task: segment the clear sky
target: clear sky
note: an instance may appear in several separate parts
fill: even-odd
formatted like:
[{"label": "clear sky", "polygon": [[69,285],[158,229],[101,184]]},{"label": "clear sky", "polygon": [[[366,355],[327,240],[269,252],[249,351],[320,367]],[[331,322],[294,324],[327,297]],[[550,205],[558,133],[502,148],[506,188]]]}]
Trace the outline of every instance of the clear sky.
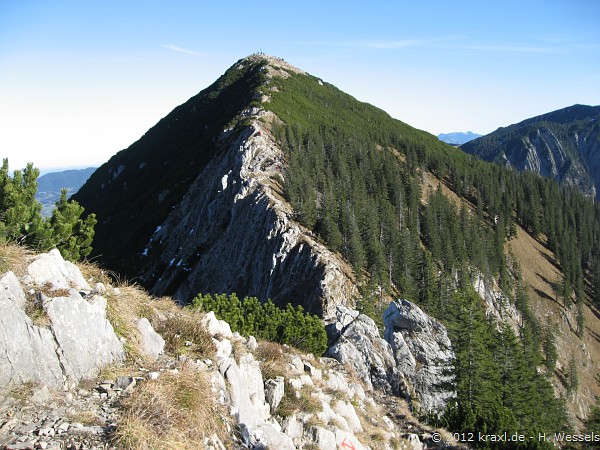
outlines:
[{"label": "clear sky", "polygon": [[374,104],[401,121],[434,134],[468,130],[482,134],[527,118],[575,104],[600,105],[600,0],[478,0],[308,1],[296,2],[276,1],[130,1],[0,0],[0,157],[8,157],[11,169],[22,168],[29,160],[44,171],[59,168],[99,165],[119,150],[126,148],[173,108],[209,85],[237,60],[259,50],[277,56],[333,84],[362,101]]}]

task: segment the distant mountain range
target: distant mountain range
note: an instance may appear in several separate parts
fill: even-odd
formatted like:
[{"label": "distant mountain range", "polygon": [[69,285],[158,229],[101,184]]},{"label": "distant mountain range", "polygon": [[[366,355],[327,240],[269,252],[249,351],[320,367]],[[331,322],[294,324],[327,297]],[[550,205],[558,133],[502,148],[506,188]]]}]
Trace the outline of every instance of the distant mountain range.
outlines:
[{"label": "distant mountain range", "polygon": [[59,200],[62,188],[67,189],[69,196],[78,191],[96,169],[92,167],[82,169],[74,169],[57,172],[53,172],[43,175],[38,178],[38,190],[36,196],[37,200],[43,205],[42,216],[50,216],[55,203]]},{"label": "distant mountain range", "polygon": [[485,160],[514,168],[518,170],[530,170],[542,176],[553,178],[562,184],[576,187],[584,193],[597,199],[600,191],[600,106],[573,105],[569,107],[531,118],[510,126],[501,128],[487,135],[461,145],[461,149]]},{"label": "distant mountain range", "polygon": [[460,132],[444,133],[437,135],[438,139],[449,144],[454,145],[460,145],[482,136],[481,135],[468,131],[466,132]]}]

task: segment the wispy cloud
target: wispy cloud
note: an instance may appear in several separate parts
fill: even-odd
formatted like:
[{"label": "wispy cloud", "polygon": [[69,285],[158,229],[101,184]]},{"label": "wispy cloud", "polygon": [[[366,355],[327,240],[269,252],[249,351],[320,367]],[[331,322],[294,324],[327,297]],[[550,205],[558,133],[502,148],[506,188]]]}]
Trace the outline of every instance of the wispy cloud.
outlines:
[{"label": "wispy cloud", "polygon": [[522,44],[502,44],[498,45],[494,44],[484,44],[482,45],[475,45],[467,46],[468,49],[489,52],[516,53],[543,54],[548,54],[559,53],[565,50],[561,47],[555,46],[534,46]]},{"label": "wispy cloud", "polygon": [[386,40],[376,39],[372,39],[346,42],[342,44],[343,46],[371,49],[392,50],[415,47],[434,47],[445,46],[465,39],[465,37],[461,35],[446,35],[442,36],[434,36],[423,38],[390,39]]},{"label": "wispy cloud", "polygon": [[416,39],[406,39],[402,40],[376,41],[361,41],[353,43],[357,47],[377,49],[396,49],[419,46],[424,45],[428,43],[428,41]]},{"label": "wispy cloud", "polygon": [[189,54],[197,56],[203,56],[203,54],[202,53],[187,49],[177,46],[173,44],[162,44],[161,47],[178,52]]}]

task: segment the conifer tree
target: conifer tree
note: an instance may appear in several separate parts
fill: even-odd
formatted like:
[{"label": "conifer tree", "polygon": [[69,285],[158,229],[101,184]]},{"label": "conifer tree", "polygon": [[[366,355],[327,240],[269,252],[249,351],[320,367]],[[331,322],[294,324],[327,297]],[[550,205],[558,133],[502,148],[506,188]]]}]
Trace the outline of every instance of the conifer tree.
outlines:
[{"label": "conifer tree", "polygon": [[8,174],[8,160],[4,158],[0,173],[0,240],[18,242],[43,251],[57,247],[65,259],[78,260],[90,254],[96,220],[94,213],[89,215],[84,219],[80,219],[85,209],[73,201],[67,201],[67,191],[63,190],[50,218],[44,220],[41,215],[42,206],[35,198],[39,171],[30,164],[21,171],[15,171],[12,177]]},{"label": "conifer tree", "polygon": [[4,159],[0,172],[0,239],[13,241],[30,245],[35,245],[43,234],[44,222],[41,216],[41,204],[35,200],[35,196],[37,189],[37,179],[39,175],[39,170],[34,168],[30,162],[23,171],[15,171],[12,178],[9,173],[8,159]]},{"label": "conifer tree", "polygon": [[92,250],[91,246],[94,234],[94,227],[96,223],[96,219],[94,214],[88,215],[85,220],[79,219],[85,210],[75,201],[67,201],[67,190],[63,189],[59,200],[57,201],[51,217],[49,221],[50,227],[50,235],[49,239],[53,246],[56,246],[65,258],[76,260],[88,255]]},{"label": "conifer tree", "polygon": [[577,366],[576,361],[573,355],[572,355],[569,361],[568,367],[567,386],[567,392],[571,395],[575,394],[579,387],[579,380],[577,370]]},{"label": "conifer tree", "polygon": [[545,339],[544,338],[543,348],[545,359],[545,364],[548,371],[552,373],[555,368],[558,355],[556,345],[556,338],[554,332],[549,325],[546,330]]}]

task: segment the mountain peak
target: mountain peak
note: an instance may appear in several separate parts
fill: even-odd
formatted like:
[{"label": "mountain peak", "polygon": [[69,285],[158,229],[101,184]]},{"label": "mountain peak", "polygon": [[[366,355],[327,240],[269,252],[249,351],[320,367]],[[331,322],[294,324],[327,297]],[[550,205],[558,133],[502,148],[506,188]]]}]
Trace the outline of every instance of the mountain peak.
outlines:
[{"label": "mountain peak", "polygon": [[482,136],[469,131],[465,132],[458,132],[444,133],[437,135],[438,139],[449,144],[454,145],[461,145],[472,140]]},{"label": "mountain peak", "polygon": [[275,56],[260,52],[258,52],[249,55],[241,59],[238,63],[243,62],[249,62],[256,63],[265,62],[273,66],[284,66],[289,69],[299,72],[303,72],[302,70],[297,68],[286,61],[283,58]]},{"label": "mountain peak", "polygon": [[305,72],[289,63],[282,58],[259,52],[258,53],[254,53],[240,60],[232,67],[236,69],[244,69],[248,63],[254,65],[258,64],[265,68],[269,78],[276,77],[288,78],[292,73],[299,74],[305,74]]}]

